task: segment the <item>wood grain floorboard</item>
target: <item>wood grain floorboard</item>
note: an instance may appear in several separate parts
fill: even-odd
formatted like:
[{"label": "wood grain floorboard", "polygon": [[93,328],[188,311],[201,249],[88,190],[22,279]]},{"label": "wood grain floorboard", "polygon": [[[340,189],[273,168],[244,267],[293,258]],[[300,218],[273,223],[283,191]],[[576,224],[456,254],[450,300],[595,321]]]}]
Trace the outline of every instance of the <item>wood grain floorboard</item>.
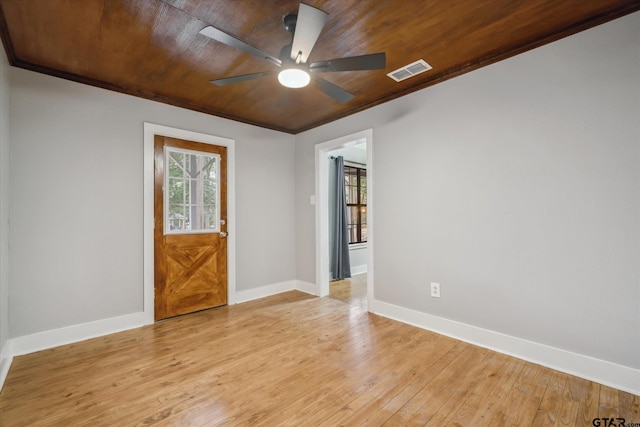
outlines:
[{"label": "wood grain floorboard", "polygon": [[629,422],[640,422],[639,397],[366,312],[366,293],[342,288],[341,298],[318,298],[294,291],[242,304],[199,312],[158,322],[148,326],[14,358],[0,397],[0,426],[321,426],[406,426],[410,425],[511,426],[591,426],[595,417],[624,417]]},{"label": "wood grain floorboard", "polygon": [[367,311],[367,300],[366,296],[367,288],[367,273],[362,273],[343,280],[338,280],[330,282],[329,296],[336,299],[340,300],[361,308]]}]

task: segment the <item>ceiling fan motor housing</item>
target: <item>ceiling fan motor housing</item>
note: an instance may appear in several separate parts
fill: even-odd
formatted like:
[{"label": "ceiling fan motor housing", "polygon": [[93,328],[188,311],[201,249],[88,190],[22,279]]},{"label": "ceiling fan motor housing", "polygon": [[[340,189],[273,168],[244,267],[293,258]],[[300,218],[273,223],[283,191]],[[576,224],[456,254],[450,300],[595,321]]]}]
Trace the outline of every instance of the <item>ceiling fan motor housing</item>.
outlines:
[{"label": "ceiling fan motor housing", "polygon": [[292,41],[288,44],[282,47],[280,52],[279,57],[283,64],[295,64],[291,57],[291,52],[293,41],[293,37],[295,32],[297,21],[298,14],[293,13],[283,16],[283,23],[286,30],[290,33],[292,37]]},{"label": "ceiling fan motor housing", "polygon": [[283,22],[285,29],[293,35],[295,32],[297,20],[297,14],[293,13],[292,14],[288,14],[283,17]]}]

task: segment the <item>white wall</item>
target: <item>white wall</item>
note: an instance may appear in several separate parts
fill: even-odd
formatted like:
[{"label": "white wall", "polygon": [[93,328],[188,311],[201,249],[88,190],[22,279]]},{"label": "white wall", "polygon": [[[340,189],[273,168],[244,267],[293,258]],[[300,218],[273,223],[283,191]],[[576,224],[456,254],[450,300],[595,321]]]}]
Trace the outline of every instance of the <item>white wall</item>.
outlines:
[{"label": "white wall", "polygon": [[[376,208],[375,213],[375,296],[377,300],[636,369],[640,368],[640,190],[640,13],[636,13],[579,34],[296,136],[296,240],[298,280],[315,280],[314,213],[307,200],[314,191],[314,145],[373,126]],[[442,283],[442,299],[429,298],[429,281]]]},{"label": "white wall", "polygon": [[366,246],[358,245],[351,245],[349,249],[350,262],[351,274],[352,276],[363,273],[367,272],[367,265],[368,255]]},{"label": "white wall", "polygon": [[8,303],[9,283],[9,223],[8,219],[9,213],[9,100],[9,66],[4,50],[0,48],[0,168],[0,385],[3,381],[2,377],[3,367],[2,353],[9,338],[9,307]]},{"label": "white wall", "polygon": [[294,238],[290,228],[294,220],[294,136],[288,135],[18,69],[11,69],[11,207],[10,336],[14,337],[142,311],[143,299],[143,121],[236,139],[237,290],[244,290],[295,279],[295,265],[281,260],[294,258]]}]

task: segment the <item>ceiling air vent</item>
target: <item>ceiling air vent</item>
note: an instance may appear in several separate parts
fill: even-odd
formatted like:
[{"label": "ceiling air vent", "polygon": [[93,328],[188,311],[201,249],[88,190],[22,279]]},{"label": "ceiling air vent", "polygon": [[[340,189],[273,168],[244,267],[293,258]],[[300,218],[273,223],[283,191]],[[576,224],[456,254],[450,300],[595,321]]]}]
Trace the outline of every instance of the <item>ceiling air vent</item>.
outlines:
[{"label": "ceiling air vent", "polygon": [[421,59],[398,69],[393,72],[386,74],[395,81],[399,82],[413,76],[426,71],[427,71],[433,68],[427,63]]}]

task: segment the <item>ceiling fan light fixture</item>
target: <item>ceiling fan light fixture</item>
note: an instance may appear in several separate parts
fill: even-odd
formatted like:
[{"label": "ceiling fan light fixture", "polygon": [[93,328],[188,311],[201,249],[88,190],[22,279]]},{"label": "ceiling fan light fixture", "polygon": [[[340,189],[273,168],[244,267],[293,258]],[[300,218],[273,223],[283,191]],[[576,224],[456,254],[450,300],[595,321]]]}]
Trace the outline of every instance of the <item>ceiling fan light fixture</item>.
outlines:
[{"label": "ceiling fan light fixture", "polygon": [[289,68],[281,71],[278,75],[278,79],[281,84],[286,87],[293,88],[300,88],[304,87],[308,85],[310,81],[310,75],[305,71],[301,69],[297,68]]}]

